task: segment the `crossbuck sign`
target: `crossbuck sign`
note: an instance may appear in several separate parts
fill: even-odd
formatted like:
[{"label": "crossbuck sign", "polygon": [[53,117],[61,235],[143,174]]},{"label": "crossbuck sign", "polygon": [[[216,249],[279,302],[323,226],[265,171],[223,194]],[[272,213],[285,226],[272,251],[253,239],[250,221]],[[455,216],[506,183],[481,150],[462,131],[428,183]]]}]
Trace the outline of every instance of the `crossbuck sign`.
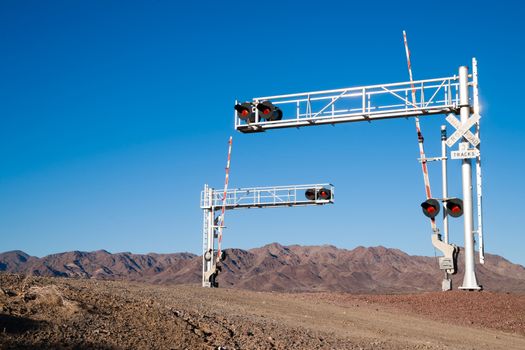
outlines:
[{"label": "crossbuck sign", "polygon": [[453,114],[449,114],[446,119],[456,130],[448,139],[446,143],[448,147],[452,147],[461,137],[465,137],[475,148],[480,142],[479,138],[473,134],[469,129],[476,124],[480,119],[480,114],[473,114],[463,125]]}]

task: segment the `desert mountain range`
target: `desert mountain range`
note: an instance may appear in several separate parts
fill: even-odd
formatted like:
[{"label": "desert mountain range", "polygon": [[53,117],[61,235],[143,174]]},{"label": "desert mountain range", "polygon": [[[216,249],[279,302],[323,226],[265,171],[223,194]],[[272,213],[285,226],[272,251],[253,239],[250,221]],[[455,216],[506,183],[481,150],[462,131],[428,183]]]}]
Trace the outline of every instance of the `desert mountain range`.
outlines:
[{"label": "desert mountain range", "polygon": [[[352,250],[342,249],[328,245],[319,246],[281,245],[276,242],[262,247],[248,250],[236,249],[226,249],[227,256],[219,280],[221,286],[264,291],[335,291],[359,293],[390,293],[440,290],[442,275],[435,257],[411,256],[400,250],[382,247],[358,247]],[[41,258],[31,256],[21,251],[11,251],[0,254],[0,271],[27,275],[114,280],[126,280],[160,284],[201,283],[202,257],[189,253],[155,254],[110,253],[104,250],[89,252],[74,251],[49,255]],[[486,254],[486,264],[476,266],[478,281],[486,290],[525,292],[525,268],[496,255]],[[461,285],[463,260],[460,252],[459,273],[453,277],[454,289]]]}]

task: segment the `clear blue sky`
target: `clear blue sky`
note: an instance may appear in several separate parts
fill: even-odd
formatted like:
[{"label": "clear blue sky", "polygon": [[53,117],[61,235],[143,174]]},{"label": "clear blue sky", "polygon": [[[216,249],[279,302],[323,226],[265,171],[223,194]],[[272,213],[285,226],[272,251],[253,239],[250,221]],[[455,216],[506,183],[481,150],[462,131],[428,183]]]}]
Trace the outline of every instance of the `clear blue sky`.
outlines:
[{"label": "clear blue sky", "polygon": [[[478,57],[482,108],[486,250],[525,265],[525,231],[522,223],[525,126],[523,117],[524,7],[519,1],[353,2],[266,1],[261,3],[222,1],[14,1],[0,3],[0,251],[19,249],[38,256],[60,251],[105,249],[138,253],[188,251],[200,254],[202,217],[198,198],[204,182],[218,188],[223,185],[228,136],[234,135],[231,185],[236,187],[332,181],[338,189],[335,206],[239,211],[227,214],[224,241],[226,247],[250,248],[277,241],[283,244],[332,244],[344,248],[377,245],[399,248],[413,254],[434,255],[428,222],[418,207],[424,196],[413,120],[394,120],[299,129],[284,129],[250,136],[233,132],[232,101],[255,96],[403,81],[408,80],[401,30],[408,30],[415,79],[456,75],[459,65],[470,65],[472,56]],[[429,156],[439,154],[439,128],[445,116],[425,118],[422,124]],[[450,163],[451,195],[460,196],[459,162]],[[430,165],[434,193],[440,194],[440,166]],[[452,225],[452,241],[463,246],[462,224]]]}]

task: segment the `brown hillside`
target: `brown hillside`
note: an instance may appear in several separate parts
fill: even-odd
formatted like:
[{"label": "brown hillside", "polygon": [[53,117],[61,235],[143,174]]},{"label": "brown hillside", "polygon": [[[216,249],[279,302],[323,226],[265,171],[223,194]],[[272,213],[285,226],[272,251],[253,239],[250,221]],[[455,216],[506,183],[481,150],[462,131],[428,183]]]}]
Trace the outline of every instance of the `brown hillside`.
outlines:
[{"label": "brown hillside", "polygon": [[[334,291],[360,293],[392,293],[440,290],[442,275],[435,257],[411,256],[400,250],[381,247],[358,247],[352,250],[340,249],[333,246],[282,246],[276,242],[262,247],[249,250],[228,249],[219,280],[220,286],[265,291]],[[0,254],[0,270],[27,275],[140,281],[159,284],[201,283],[202,257],[187,253],[165,254],[144,254],[120,253],[112,254],[103,250],[93,252],[69,252],[51,255],[41,258],[31,257],[22,252],[9,252]],[[486,290],[525,292],[525,267],[510,262],[499,256],[487,254],[485,265],[477,265],[477,278]],[[463,260],[460,253],[459,272],[453,279],[455,288],[461,285]]]}]

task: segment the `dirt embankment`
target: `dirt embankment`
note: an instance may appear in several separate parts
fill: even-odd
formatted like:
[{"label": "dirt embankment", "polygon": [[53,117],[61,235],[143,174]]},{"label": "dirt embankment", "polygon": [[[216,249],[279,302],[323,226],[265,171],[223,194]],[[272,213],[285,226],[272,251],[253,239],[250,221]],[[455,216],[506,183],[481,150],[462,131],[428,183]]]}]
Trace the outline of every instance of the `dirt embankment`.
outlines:
[{"label": "dirt embankment", "polygon": [[525,349],[525,296],[520,294],[454,292],[393,295],[356,295],[337,293],[265,293],[227,289],[205,289],[196,285],[158,286],[137,283],[26,277],[0,274],[0,349],[254,349]]}]

